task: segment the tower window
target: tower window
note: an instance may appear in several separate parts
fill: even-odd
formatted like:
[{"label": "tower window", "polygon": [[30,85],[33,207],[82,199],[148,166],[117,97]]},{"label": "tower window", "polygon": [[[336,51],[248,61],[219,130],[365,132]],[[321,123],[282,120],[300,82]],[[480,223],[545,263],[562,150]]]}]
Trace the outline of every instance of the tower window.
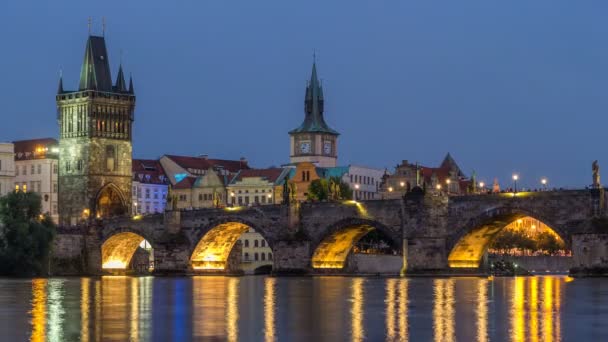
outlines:
[{"label": "tower window", "polygon": [[109,171],[116,171],[117,162],[116,161],[116,154],[115,147],[110,145],[111,146],[106,146],[106,170]]}]

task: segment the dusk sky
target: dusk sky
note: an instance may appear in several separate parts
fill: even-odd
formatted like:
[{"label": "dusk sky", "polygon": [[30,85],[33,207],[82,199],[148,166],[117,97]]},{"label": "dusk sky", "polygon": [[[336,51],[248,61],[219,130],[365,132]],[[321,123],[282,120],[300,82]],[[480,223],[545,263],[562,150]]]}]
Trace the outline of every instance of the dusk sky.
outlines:
[{"label": "dusk sky", "polygon": [[55,100],[59,71],[63,69],[65,90],[76,90],[87,36],[87,17],[93,16],[93,33],[101,34],[101,17],[105,17],[110,63],[115,77],[121,54],[126,74],[133,73],[137,102],[133,144],[134,158],[156,158],[164,154],[200,155],[229,159],[245,156],[255,168],[289,162],[289,131],[302,122],[305,84],[310,75],[313,51],[317,53],[318,68],[326,100],[325,120],[341,134],[338,148],[340,165],[355,164],[391,169],[403,159],[435,167],[449,150],[466,174],[476,169],[478,179],[489,183],[497,176],[503,187],[509,186],[511,173],[518,172],[525,186],[537,186],[544,175],[553,186],[581,187],[591,183],[591,161],[598,159],[608,185],[608,19],[608,2],[600,0],[582,1],[552,0],[472,1],[319,1],[252,0],[234,1],[49,1],[5,0],[0,5],[0,100],[1,106],[0,141],[58,136]]}]

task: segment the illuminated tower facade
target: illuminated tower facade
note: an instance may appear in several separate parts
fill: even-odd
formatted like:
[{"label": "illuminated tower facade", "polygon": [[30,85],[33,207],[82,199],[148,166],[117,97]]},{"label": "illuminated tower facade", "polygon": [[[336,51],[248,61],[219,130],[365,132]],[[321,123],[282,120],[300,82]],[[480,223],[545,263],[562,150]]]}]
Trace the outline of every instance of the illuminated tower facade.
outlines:
[{"label": "illuminated tower facade", "polygon": [[81,69],[79,87],[77,91],[65,91],[61,77],[56,97],[58,122],[60,131],[59,148],[59,171],[58,184],[59,224],[74,224],[90,217],[100,218],[124,215],[130,213],[130,207],[132,175],[132,127],[136,100],[132,78],[127,86],[121,64],[114,85],[112,81],[109,60],[104,37],[96,36],[88,36],[83,64]]},{"label": "illuminated tower facade", "polygon": [[324,99],[322,86],[319,81],[317,76],[316,63],[313,63],[311,77],[306,89],[305,98],[305,117],[303,123],[297,128],[289,132],[290,138],[290,163],[310,162],[320,167],[335,167],[337,163],[337,144],[339,133],[328,126],[324,119]]}]

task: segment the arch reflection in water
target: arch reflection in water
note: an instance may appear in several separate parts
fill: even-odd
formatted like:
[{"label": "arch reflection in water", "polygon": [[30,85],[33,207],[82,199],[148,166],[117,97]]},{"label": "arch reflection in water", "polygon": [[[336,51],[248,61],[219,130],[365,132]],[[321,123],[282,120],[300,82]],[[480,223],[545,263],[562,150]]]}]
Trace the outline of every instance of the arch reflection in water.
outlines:
[{"label": "arch reflection in water", "polygon": [[387,340],[392,341],[406,341],[409,339],[408,332],[408,314],[407,310],[408,300],[408,281],[404,279],[388,279],[386,283],[386,328]]},{"label": "arch reflection in water", "polygon": [[264,329],[265,341],[270,342],[276,340],[275,315],[276,305],[275,292],[276,282],[276,278],[272,277],[265,278],[264,306]]},{"label": "arch reflection in water", "polygon": [[351,324],[351,335],[353,341],[361,341],[364,339],[365,335],[363,320],[364,318],[364,284],[365,280],[361,278],[355,278],[352,282],[351,289],[352,293],[351,298],[352,302],[351,317],[352,315]]},{"label": "arch reflection in water", "polygon": [[453,279],[436,279],[434,282],[434,308],[433,312],[434,328],[434,341],[453,341],[455,337],[454,332],[455,317],[454,314],[454,289],[455,285]]},{"label": "arch reflection in water", "polygon": [[240,278],[214,277],[209,277],[195,276],[193,280],[193,339],[226,339],[230,341],[234,341],[238,340],[238,324],[239,316],[238,307]]},{"label": "arch reflection in water", "polygon": [[[548,276],[549,277],[531,277],[527,279],[522,277],[517,277],[513,284],[513,290],[511,310],[511,335],[513,341],[524,341],[524,340],[549,342],[561,339],[561,333],[560,329],[561,321],[559,308],[561,304],[561,289],[560,287],[563,283],[560,278]],[[529,301],[526,301],[525,290],[527,285],[528,289],[528,295]]]}]

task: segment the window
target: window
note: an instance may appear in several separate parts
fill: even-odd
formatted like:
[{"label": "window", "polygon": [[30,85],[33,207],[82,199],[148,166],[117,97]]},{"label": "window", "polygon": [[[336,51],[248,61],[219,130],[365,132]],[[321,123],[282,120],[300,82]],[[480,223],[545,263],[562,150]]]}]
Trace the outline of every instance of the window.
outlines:
[{"label": "window", "polygon": [[41,174],[41,164],[38,164],[37,167],[37,173],[40,174]]},{"label": "window", "polygon": [[198,198],[200,202],[201,201],[203,200],[203,194],[199,194]]},{"label": "window", "polygon": [[[66,160],[65,167],[66,172],[71,172],[71,164],[69,160],[67,162]],[[24,170],[25,172],[25,169]]]},{"label": "window", "polygon": [[238,204],[241,205],[243,204],[243,200],[242,196],[238,196]]},{"label": "window", "polygon": [[265,240],[261,240],[261,247],[265,247],[266,245],[266,241]]},{"label": "window", "polygon": [[57,204],[53,204],[52,209],[52,213],[56,215],[58,212],[57,208]]},{"label": "window", "polygon": [[53,164],[53,173],[56,174],[58,173],[58,166],[57,164]]},{"label": "window", "polygon": [[35,165],[32,164],[31,166],[31,170],[30,174],[33,174],[31,175],[35,174]]},{"label": "window", "polygon": [[244,255],[244,257],[245,261],[249,261],[249,253],[245,252]]},{"label": "window", "polygon": [[145,198],[148,199],[150,198],[150,190],[151,189],[147,188],[145,190]]},{"label": "window", "polygon": [[83,162],[80,158],[77,162],[77,169],[78,171],[82,171],[83,169]]},{"label": "window", "polygon": [[58,186],[57,182],[54,182],[53,185],[53,193],[57,193],[58,191]]},{"label": "window", "polygon": [[255,253],[254,254],[254,260],[257,261],[259,260],[259,256],[257,252]]},{"label": "window", "polygon": [[106,171],[115,171],[116,169],[116,152],[115,147],[110,145],[111,146],[106,146],[106,157],[105,155],[106,161]]},{"label": "window", "polygon": [[248,205],[250,201],[250,200],[249,196],[246,196],[245,199],[245,205]]},{"label": "window", "polygon": [[15,191],[18,192],[20,191],[20,185],[19,184],[15,184]]},{"label": "window", "polygon": [[259,203],[259,196],[255,196],[254,199],[254,203],[257,204]]},{"label": "window", "polygon": [[264,261],[265,261],[265,253],[261,253],[261,260]]},{"label": "window", "polygon": [[2,170],[2,161],[0,158],[0,170]]},{"label": "window", "polygon": [[249,240],[245,239],[247,240],[244,240],[244,245],[245,247],[249,247]]},{"label": "window", "polygon": [[255,240],[254,241],[254,247],[259,247],[259,244],[257,239]]},{"label": "window", "polygon": [[141,198],[142,196],[141,188],[138,187],[137,190],[137,198]]},{"label": "window", "polygon": [[266,196],[261,196],[261,203],[265,204],[266,202]]},{"label": "window", "polygon": [[272,260],[272,253],[268,253],[268,260]]}]

